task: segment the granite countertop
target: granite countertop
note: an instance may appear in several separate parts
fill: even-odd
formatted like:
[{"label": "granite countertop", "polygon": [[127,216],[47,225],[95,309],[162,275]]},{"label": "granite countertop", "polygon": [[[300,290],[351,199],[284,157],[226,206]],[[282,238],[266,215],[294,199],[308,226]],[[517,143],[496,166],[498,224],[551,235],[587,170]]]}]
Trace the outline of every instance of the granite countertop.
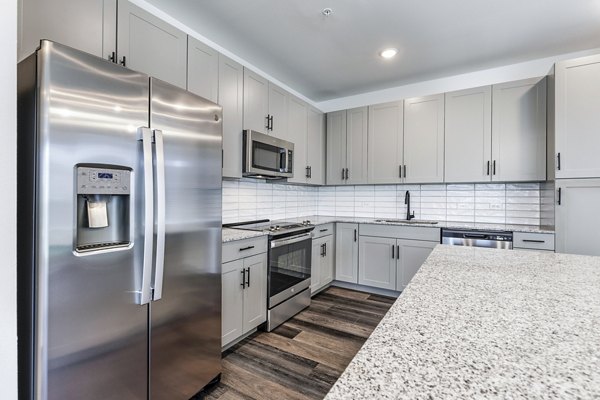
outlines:
[{"label": "granite countertop", "polygon": [[259,232],[253,231],[243,230],[227,228],[222,228],[222,243],[246,239],[263,236],[266,236],[267,234],[263,232]]},{"label": "granite countertop", "polygon": [[325,399],[473,399],[478,398],[567,399],[600,398],[600,265],[600,257],[580,256],[539,252],[525,252],[438,245],[330,391]]},{"label": "granite countertop", "polygon": [[534,225],[521,225],[499,224],[472,223],[452,222],[439,222],[436,224],[418,224],[420,223],[410,224],[404,223],[400,221],[386,222],[380,221],[376,218],[369,218],[334,216],[307,216],[305,217],[293,218],[288,220],[295,222],[300,222],[306,220],[310,220],[313,224],[318,225],[329,223],[337,222],[390,225],[411,226],[442,228],[469,229],[478,230],[486,230],[507,231],[533,233],[541,233],[554,234],[554,228]]}]

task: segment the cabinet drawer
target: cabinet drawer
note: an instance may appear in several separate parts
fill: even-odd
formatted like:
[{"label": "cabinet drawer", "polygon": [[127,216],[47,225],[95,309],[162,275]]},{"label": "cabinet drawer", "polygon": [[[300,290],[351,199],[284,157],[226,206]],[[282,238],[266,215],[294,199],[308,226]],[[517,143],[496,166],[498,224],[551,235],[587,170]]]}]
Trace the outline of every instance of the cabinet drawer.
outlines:
[{"label": "cabinet drawer", "polygon": [[222,263],[225,263],[237,259],[249,257],[258,254],[267,252],[267,236],[230,242],[223,244]]},{"label": "cabinet drawer", "polygon": [[519,232],[514,232],[513,241],[513,247],[517,249],[522,249],[545,250],[554,251],[555,247],[554,240],[554,234],[529,233]]},{"label": "cabinet drawer", "polygon": [[313,231],[313,239],[318,239],[318,238],[326,236],[331,235],[334,233],[334,224],[332,223],[328,223],[330,224],[317,225]]},{"label": "cabinet drawer", "polygon": [[361,224],[360,227],[360,236],[384,237],[402,239],[429,241],[439,243],[441,235],[440,228],[395,225]]}]

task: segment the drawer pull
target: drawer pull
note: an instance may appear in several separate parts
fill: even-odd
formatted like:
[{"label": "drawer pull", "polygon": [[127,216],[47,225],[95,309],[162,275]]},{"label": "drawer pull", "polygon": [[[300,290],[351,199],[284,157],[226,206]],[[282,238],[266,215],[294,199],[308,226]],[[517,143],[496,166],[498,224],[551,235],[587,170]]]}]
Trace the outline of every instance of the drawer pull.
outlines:
[{"label": "drawer pull", "polygon": [[524,239],[521,241],[528,243],[545,243],[545,240],[540,240],[528,239]]},{"label": "drawer pull", "polygon": [[249,247],[241,248],[240,247],[239,251],[244,251],[249,250],[255,248],[255,246],[247,246]]},{"label": "drawer pull", "polygon": [[321,229],[320,232],[323,233],[321,232],[326,232],[330,229]]}]

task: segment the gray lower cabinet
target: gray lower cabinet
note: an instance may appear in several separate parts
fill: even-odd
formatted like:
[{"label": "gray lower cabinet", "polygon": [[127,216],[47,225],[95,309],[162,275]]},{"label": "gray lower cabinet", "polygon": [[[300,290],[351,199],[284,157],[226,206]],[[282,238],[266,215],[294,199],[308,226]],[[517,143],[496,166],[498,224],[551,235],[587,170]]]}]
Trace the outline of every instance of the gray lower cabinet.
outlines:
[{"label": "gray lower cabinet", "polygon": [[396,286],[396,239],[392,238],[370,237],[361,235],[359,241],[359,277],[358,284],[386,289],[395,290]]},{"label": "gray lower cabinet", "polygon": [[491,180],[492,114],[492,86],[486,86],[477,88],[445,93],[445,182],[459,183],[484,182]]},{"label": "gray lower cabinet", "polygon": [[566,61],[558,62],[555,67],[555,98],[556,172],[556,178],[600,178],[600,159],[598,152],[600,145],[600,54]]},{"label": "gray lower cabinet", "polygon": [[358,256],[359,252],[358,241],[359,225],[352,223],[336,223],[335,251],[335,279],[340,281],[352,283],[358,283]]},{"label": "gray lower cabinet", "polygon": [[551,233],[523,232],[514,232],[513,237],[513,248],[516,249],[530,250],[549,251],[553,252],[555,249],[555,235]]},{"label": "gray lower cabinet", "polygon": [[248,257],[227,262],[222,264],[222,346],[225,346],[247,333],[266,321],[267,297],[267,253],[262,253]]},{"label": "gray lower cabinet", "polygon": [[565,180],[556,180],[557,197],[555,227],[556,252],[563,253],[600,256],[600,236],[597,229],[600,225],[600,179],[581,179]]},{"label": "gray lower cabinet", "polygon": [[219,64],[219,53],[212,48],[192,37],[188,36],[187,78],[187,90],[216,103],[218,102]]},{"label": "gray lower cabinet", "polygon": [[32,54],[39,45],[41,39],[48,39],[106,59],[112,56],[116,49],[117,0],[19,0],[20,17],[18,21],[18,57],[19,61]]},{"label": "gray lower cabinet", "polygon": [[311,294],[313,294],[333,281],[334,271],[334,256],[335,252],[333,230],[331,234],[313,239],[312,249],[311,282]]},{"label": "gray lower cabinet", "polygon": [[243,120],[243,108],[244,70],[242,65],[219,53],[218,84],[218,102],[223,108],[223,177],[242,178],[242,142]]},{"label": "gray lower cabinet", "polygon": [[492,181],[541,181],[546,179],[546,77],[522,80],[495,85],[493,87],[492,124]]},{"label": "gray lower cabinet", "polygon": [[117,58],[120,63],[131,69],[139,71],[185,89],[187,85],[187,35],[154,15],[127,1],[118,1],[118,26],[117,47],[118,51]]},{"label": "gray lower cabinet", "polygon": [[410,282],[414,276],[438,243],[425,241],[398,239],[397,244],[397,248],[398,252],[397,256],[396,275],[396,291],[403,291]]},{"label": "gray lower cabinet", "polygon": [[403,172],[404,182],[409,183],[440,183],[444,181],[444,93],[430,96],[408,99],[404,100],[404,161],[405,167]]},{"label": "gray lower cabinet", "polygon": [[434,228],[386,225],[360,224],[359,277],[359,284],[402,292],[434,248],[440,241],[440,228]]}]

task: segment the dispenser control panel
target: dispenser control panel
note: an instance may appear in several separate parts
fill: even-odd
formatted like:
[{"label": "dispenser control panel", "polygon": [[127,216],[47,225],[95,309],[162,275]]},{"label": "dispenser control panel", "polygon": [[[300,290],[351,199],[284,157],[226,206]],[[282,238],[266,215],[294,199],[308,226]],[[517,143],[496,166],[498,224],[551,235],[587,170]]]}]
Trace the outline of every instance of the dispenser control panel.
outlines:
[{"label": "dispenser control panel", "polygon": [[102,168],[90,167],[77,167],[77,194],[95,194],[118,195],[129,195],[131,190],[130,183],[131,170],[126,169]]}]

